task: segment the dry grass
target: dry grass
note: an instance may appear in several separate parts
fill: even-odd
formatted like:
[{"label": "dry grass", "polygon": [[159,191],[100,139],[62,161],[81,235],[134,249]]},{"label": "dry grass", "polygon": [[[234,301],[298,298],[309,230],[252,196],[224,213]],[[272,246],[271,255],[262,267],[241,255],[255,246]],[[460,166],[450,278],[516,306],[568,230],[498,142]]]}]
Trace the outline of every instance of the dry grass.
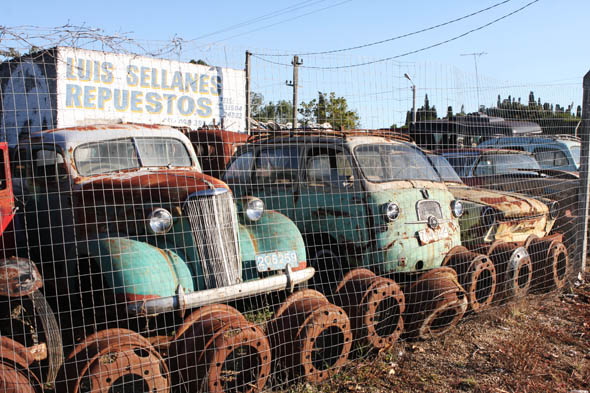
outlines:
[{"label": "dry grass", "polygon": [[315,386],[302,384],[292,389],[293,393],[378,392],[495,392],[568,392],[578,389],[590,390],[590,274],[587,274],[585,285],[557,293],[528,295],[526,299],[495,308],[480,315],[470,315],[454,330],[438,340],[428,341],[402,342],[385,352],[374,354],[356,360],[326,384]]}]

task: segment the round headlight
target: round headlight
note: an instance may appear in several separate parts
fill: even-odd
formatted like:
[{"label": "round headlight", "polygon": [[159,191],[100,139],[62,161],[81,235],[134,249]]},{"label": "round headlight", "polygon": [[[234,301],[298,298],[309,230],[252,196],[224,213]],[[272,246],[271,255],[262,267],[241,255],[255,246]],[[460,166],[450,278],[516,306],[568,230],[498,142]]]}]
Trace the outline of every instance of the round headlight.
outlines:
[{"label": "round headlight", "polygon": [[559,204],[556,200],[549,205],[549,211],[550,217],[551,219],[555,219],[558,217],[559,213]]},{"label": "round headlight", "polygon": [[482,223],[486,228],[490,227],[496,223],[496,213],[494,209],[490,207],[487,207],[483,210],[482,215]]},{"label": "round headlight", "polygon": [[461,200],[453,200],[451,203],[451,207],[453,215],[456,217],[460,217],[462,216],[464,212],[464,208],[462,203]]},{"label": "round headlight", "polygon": [[150,213],[148,219],[150,229],[156,234],[160,234],[167,233],[172,228],[173,224],[173,218],[171,213],[165,209],[161,208],[157,208]]},{"label": "round headlight", "polygon": [[396,203],[392,202],[386,205],[385,206],[384,213],[386,220],[391,221],[397,219],[400,213],[400,209],[398,205]]},{"label": "round headlight", "polygon": [[246,216],[249,220],[253,221],[257,221],[263,216],[265,206],[263,201],[257,198],[252,198],[247,201],[246,208],[245,213],[246,211]]}]

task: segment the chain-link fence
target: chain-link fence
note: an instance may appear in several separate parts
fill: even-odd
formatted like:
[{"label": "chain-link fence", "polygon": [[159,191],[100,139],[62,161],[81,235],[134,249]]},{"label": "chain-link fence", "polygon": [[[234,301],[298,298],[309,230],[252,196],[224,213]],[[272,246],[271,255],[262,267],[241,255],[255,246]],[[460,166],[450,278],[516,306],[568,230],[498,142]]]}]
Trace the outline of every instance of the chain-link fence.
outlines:
[{"label": "chain-link fence", "polygon": [[[582,114],[582,81],[531,86],[497,81],[447,66],[356,58],[338,54],[298,55],[222,47],[200,48],[179,40],[168,45],[144,44],[79,28],[45,32],[5,30],[0,69],[1,164],[0,205],[4,257],[0,271],[0,293],[2,297],[0,390],[26,392],[249,392],[290,389],[298,384],[327,381],[346,364],[395,348],[401,340],[437,340],[467,318],[476,319],[518,299],[567,287],[572,276],[585,269],[586,234],[587,184],[588,114]],[[45,37],[44,46],[23,54],[25,45]],[[584,111],[590,107],[586,90]]]}]

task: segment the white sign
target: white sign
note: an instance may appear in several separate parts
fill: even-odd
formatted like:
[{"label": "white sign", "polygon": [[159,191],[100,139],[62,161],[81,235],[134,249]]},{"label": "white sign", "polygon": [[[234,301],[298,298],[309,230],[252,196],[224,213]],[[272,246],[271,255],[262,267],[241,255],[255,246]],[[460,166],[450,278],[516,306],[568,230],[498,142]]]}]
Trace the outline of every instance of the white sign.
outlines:
[{"label": "white sign", "polygon": [[59,47],[58,51],[57,68],[57,127],[117,121],[183,126],[194,129],[202,126],[223,123],[224,129],[243,132],[245,128],[245,71],[137,56]]}]

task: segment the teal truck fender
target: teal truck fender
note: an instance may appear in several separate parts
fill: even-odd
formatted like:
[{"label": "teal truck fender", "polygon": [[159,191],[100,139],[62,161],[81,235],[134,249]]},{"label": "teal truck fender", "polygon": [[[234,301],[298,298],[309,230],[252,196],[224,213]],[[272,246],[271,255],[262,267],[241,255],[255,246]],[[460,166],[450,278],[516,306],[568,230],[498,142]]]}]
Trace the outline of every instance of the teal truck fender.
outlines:
[{"label": "teal truck fender", "polygon": [[[193,280],[187,264],[175,253],[166,249],[161,249],[140,241],[116,237],[109,237],[94,240],[86,243],[85,250],[89,257],[99,261],[105,281],[115,289],[116,293],[127,300],[127,310],[130,315],[153,315],[173,311],[181,311],[214,303],[224,302],[255,295],[292,288],[295,285],[309,280],[314,274],[314,268],[299,267],[300,270],[294,271],[288,268],[283,272],[265,278],[253,280],[225,287],[197,291],[193,291]],[[299,248],[303,247],[301,242],[297,243]]]},{"label": "teal truck fender", "polygon": [[303,238],[297,226],[286,216],[278,212],[271,210],[267,210],[258,221],[251,221],[247,219],[243,213],[239,212],[239,231],[240,249],[243,266],[243,280],[248,281],[258,277],[256,265],[256,256],[279,252],[296,251],[297,257],[298,267],[291,266],[293,271],[298,271],[307,268],[305,245]]},{"label": "teal truck fender", "polygon": [[108,286],[113,288],[117,297],[129,301],[172,296],[176,294],[180,285],[186,293],[194,291],[193,281],[191,272],[186,263],[177,254],[170,250],[157,248],[147,243],[127,238],[115,237],[105,237],[88,242],[86,252],[90,258],[100,263],[101,272]]}]

